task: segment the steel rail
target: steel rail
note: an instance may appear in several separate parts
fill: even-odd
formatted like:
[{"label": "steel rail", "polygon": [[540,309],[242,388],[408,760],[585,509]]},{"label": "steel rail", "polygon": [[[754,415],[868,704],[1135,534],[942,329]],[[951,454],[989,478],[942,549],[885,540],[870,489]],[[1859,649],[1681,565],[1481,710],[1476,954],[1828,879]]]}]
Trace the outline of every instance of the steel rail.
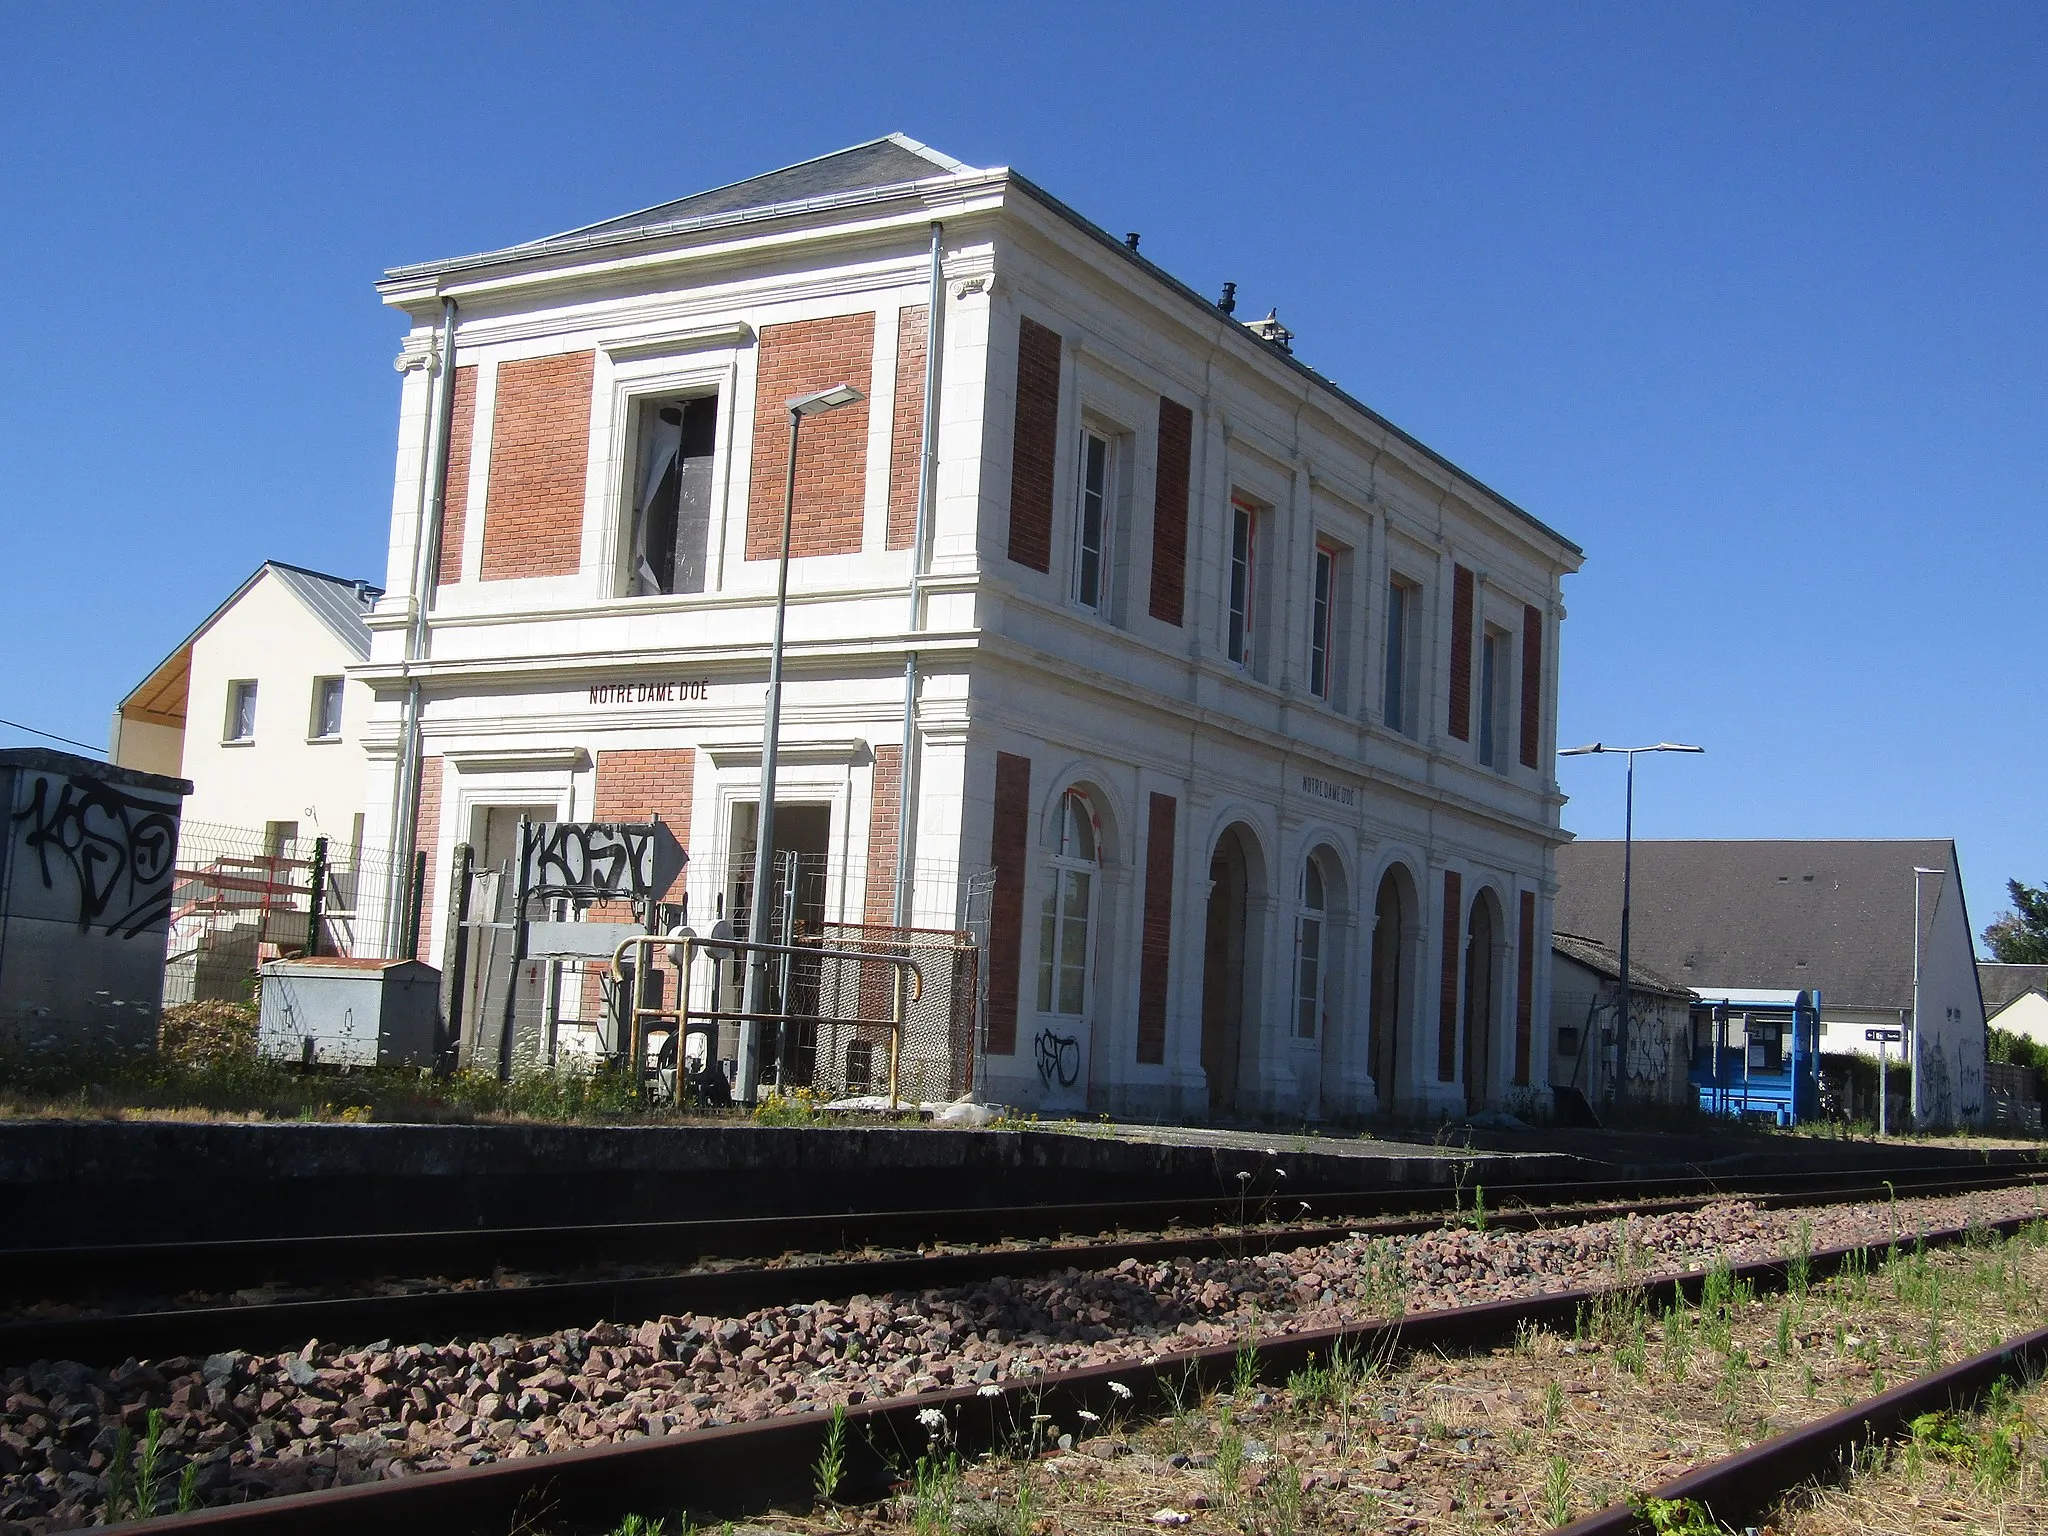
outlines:
[{"label": "steel rail", "polygon": [[[485,1287],[24,1320],[0,1323],[0,1360],[65,1359],[92,1361],[202,1355],[234,1348],[262,1351],[296,1347],[309,1338],[362,1341],[550,1332],[604,1318],[642,1318],[667,1314],[738,1315],[758,1308],[866,1293],[919,1290],[1043,1274],[1067,1268],[1103,1269],[1133,1258],[1146,1265],[1186,1257],[1242,1257],[1341,1241],[1355,1234],[1402,1237],[1440,1226],[1442,1212],[1428,1216],[1235,1227],[1220,1231],[890,1257],[869,1257]],[[1487,1215],[1490,1227],[1512,1230],[1698,1208],[1725,1195],[1713,1193],[1650,1200],[1563,1206],[1508,1206]],[[1856,1183],[1751,1196],[1764,1206],[1849,1203],[1882,1195],[1884,1184]],[[1990,1186],[1972,1179],[1936,1187],[1978,1192],[2031,1181],[2008,1180]]]},{"label": "steel rail", "polygon": [[[561,1530],[604,1530],[627,1514],[740,1517],[813,1498],[813,1473],[831,1418],[814,1410],[746,1423],[203,1510],[134,1524],[134,1536],[346,1536],[374,1526],[381,1536],[499,1536],[518,1522]],[[1078,1412],[1152,1415],[1170,1412],[1192,1387],[1213,1388],[1233,1379],[1241,1346],[1224,1344],[1006,1381],[995,1395],[970,1386],[856,1405],[845,1412],[843,1499],[877,1497],[898,1481],[928,1438],[917,1416],[935,1408],[946,1416],[963,1457],[1019,1442],[1033,1415],[1074,1423]],[[1485,1348],[1511,1341],[1520,1327],[1571,1327],[1583,1308],[1621,1288],[1598,1286],[1271,1337],[1255,1345],[1261,1379],[1275,1379],[1339,1348],[1371,1352]],[[1628,1287],[1655,1306],[1699,1298],[1707,1279],[1704,1271],[1660,1275]],[[1893,1244],[1873,1242],[1820,1250],[1806,1259],[1808,1279],[1826,1278],[1855,1258],[1866,1262]],[[1782,1258],[1737,1265],[1731,1275],[1762,1290],[1786,1286],[1793,1260]],[[1932,1247],[1965,1240],[1979,1230],[2011,1234],[2034,1218],[2013,1219],[1911,1235]]]}]

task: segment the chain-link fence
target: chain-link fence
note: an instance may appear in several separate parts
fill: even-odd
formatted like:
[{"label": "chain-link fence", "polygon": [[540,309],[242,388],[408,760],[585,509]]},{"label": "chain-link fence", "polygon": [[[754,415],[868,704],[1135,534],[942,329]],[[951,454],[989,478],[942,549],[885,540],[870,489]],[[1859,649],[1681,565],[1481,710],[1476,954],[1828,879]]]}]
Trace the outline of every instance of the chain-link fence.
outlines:
[{"label": "chain-link fence", "polygon": [[315,953],[346,956],[358,954],[366,935],[366,916],[359,904],[383,889],[392,867],[387,853],[320,836],[302,836],[282,823],[260,829],[185,820],[179,831],[164,993],[165,1004],[213,999],[250,1000],[260,964],[269,959]]}]

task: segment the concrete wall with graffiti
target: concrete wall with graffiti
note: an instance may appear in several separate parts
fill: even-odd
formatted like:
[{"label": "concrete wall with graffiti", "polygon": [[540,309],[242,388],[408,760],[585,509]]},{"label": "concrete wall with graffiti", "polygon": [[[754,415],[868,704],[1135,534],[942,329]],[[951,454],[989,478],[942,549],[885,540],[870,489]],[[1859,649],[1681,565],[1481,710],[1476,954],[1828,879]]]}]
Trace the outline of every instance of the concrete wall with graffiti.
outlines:
[{"label": "concrete wall with graffiti", "polygon": [[0,804],[7,814],[0,849],[0,1043],[147,1048],[155,1041],[174,888],[178,828],[187,782],[48,750],[0,750]]}]

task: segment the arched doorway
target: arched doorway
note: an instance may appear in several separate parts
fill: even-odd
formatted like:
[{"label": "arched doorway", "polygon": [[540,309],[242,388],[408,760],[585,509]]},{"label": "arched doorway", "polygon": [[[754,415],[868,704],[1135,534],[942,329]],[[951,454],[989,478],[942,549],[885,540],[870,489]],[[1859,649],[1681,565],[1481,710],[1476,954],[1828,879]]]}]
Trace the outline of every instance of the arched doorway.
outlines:
[{"label": "arched doorway", "polygon": [[1209,1113],[1224,1116],[1237,1110],[1244,1051],[1244,1020],[1250,907],[1257,880],[1256,854],[1245,828],[1234,825],[1223,832],[1211,857],[1204,951],[1201,1058],[1209,1089]]},{"label": "arched doorway", "polygon": [[1096,978],[1103,834],[1094,801],[1081,787],[1067,788],[1058,803],[1040,908],[1035,981],[1036,1027],[1033,1037],[1033,1058],[1041,1080],[1041,1106],[1076,1109],[1087,1104]]},{"label": "arched doorway", "polygon": [[1498,989],[1495,974],[1495,947],[1500,925],[1493,894],[1482,890],[1473,902],[1468,922],[1465,952],[1465,989],[1463,1022],[1466,1102],[1468,1114],[1492,1103],[1499,1089],[1494,1079],[1494,1054]]},{"label": "arched doorway", "polygon": [[1370,976],[1369,1025],[1370,1070],[1383,1108],[1392,1103],[1398,1059],[1398,1036],[1409,988],[1406,961],[1406,932],[1414,921],[1415,908],[1409,903],[1401,870],[1397,866],[1385,872],[1375,897]]}]

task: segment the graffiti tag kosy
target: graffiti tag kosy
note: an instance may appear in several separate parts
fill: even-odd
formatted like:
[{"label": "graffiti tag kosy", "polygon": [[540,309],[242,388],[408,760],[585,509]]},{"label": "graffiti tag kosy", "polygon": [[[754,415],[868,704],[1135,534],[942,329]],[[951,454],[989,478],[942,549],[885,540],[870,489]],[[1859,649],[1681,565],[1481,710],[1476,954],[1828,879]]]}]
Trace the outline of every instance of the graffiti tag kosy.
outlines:
[{"label": "graffiti tag kosy", "polygon": [[526,869],[527,886],[532,896],[603,897],[625,899],[660,899],[688,859],[665,824],[655,822],[646,824],[590,823],[541,823],[532,827]]},{"label": "graffiti tag kosy", "polygon": [[1080,1047],[1077,1037],[1058,1035],[1048,1029],[1039,1032],[1035,1038],[1035,1053],[1038,1072],[1047,1087],[1071,1088],[1077,1083],[1080,1069]]},{"label": "graffiti tag kosy", "polygon": [[13,814],[24,848],[35,854],[44,889],[55,890],[59,876],[66,873],[77,888],[77,924],[82,933],[103,922],[106,935],[131,939],[165,923],[170,912],[178,822],[175,807],[126,792],[100,780],[71,775],[60,784],[50,775],[37,775],[26,808]]}]

